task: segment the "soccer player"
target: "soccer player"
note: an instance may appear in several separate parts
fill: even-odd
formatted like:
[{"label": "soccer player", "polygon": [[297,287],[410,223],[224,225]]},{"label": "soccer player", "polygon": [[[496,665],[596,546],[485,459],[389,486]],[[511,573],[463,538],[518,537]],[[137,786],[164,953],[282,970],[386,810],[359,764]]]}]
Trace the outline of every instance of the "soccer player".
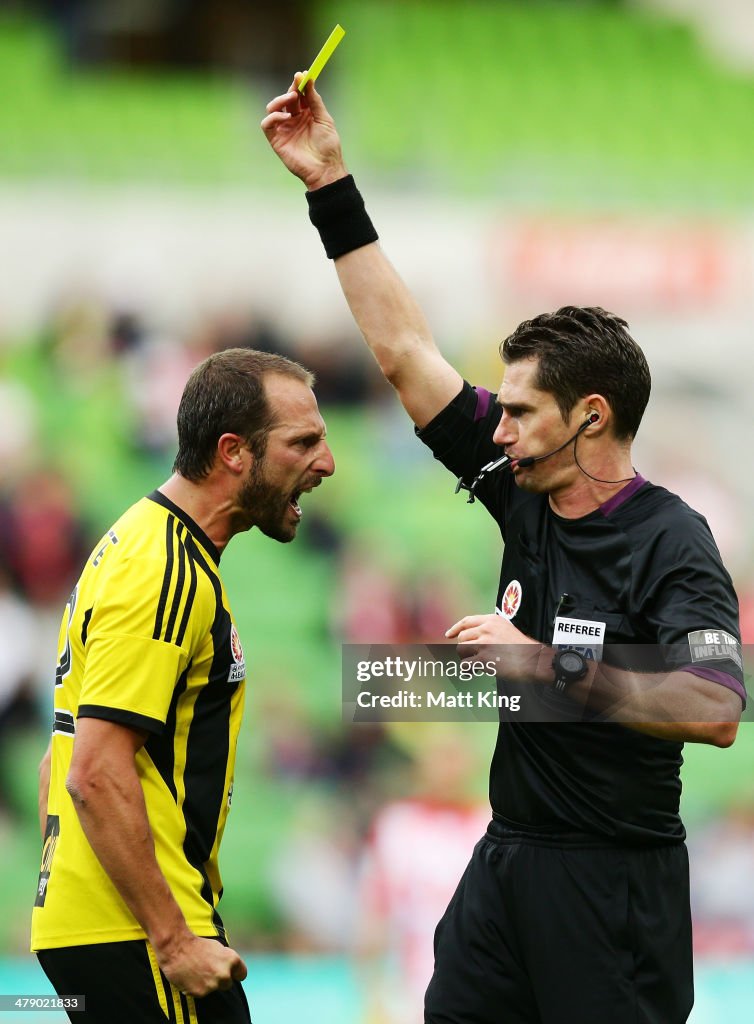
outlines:
[{"label": "soccer player", "polygon": [[[500,348],[506,371],[497,396],[467,383],[441,355],[417,304],[381,250],[361,197],[345,166],[335,125],[311,82],[300,97],[297,75],[289,92],[272,100],[261,126],[276,154],[306,186],[309,209],[357,324],[425,444],[475,494],[498,523],[505,543],[495,614],[466,615],[445,634],[473,657],[487,644],[502,645],[501,684],[528,684],[532,706],[566,722],[514,720],[501,721],[490,773],[491,820],[435,933],[435,970],[425,998],[425,1022],[440,1024],[681,1024],[691,1011],[693,992],[687,856],[679,810],[681,750],[687,740],[725,747],[733,743],[745,698],[736,595],[705,521],[677,497],[634,472],[630,450],[651,390],[648,364],[622,319],[599,308],[566,307],[521,324]],[[608,645],[623,645],[631,668],[607,657]],[[506,453],[509,469],[483,469]]]},{"label": "soccer player", "polygon": [[245,349],[232,349],[210,356],[194,370],[185,388],[178,412],[178,452],[170,480],[126,511],[96,546],[70,596],[61,626],[52,740],[41,766],[40,817],[44,846],[32,926],[32,946],[58,994],[86,997],[86,1019],[101,1024],[180,1022],[199,1024],[249,1024],[249,1011],[241,984],[247,973],[241,958],[228,944],[217,906],[222,890],[217,856],[232,798],[235,754],[244,700],[245,656],[217,566],[230,537],[254,527],[281,543],[293,541],[301,518],[300,497],[335,471],[308,370],[284,357]]}]

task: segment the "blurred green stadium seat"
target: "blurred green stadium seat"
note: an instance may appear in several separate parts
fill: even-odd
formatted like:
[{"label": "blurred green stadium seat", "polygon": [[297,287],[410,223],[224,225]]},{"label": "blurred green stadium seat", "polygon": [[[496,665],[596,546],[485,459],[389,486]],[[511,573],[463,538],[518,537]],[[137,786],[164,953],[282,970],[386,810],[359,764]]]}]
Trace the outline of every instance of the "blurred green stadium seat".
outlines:
[{"label": "blurred green stadium seat", "polygon": [[[504,2],[430,3],[383,0],[315,3],[311,17],[322,30],[339,19],[349,34],[323,79],[323,88],[345,131],[350,158],[366,174],[407,185],[428,183],[463,192],[489,191],[519,175],[518,190],[527,193],[526,168],[539,164],[536,198],[593,200],[596,177],[626,199],[709,197],[708,179],[714,176],[716,204],[752,201],[754,79],[717,66],[705,54],[689,28],[637,9],[618,5]],[[35,20],[0,15],[0,86],[11,101],[0,110],[0,178],[81,178],[115,182],[142,181],[206,185],[228,182],[283,189],[287,183],[269,157],[257,127],[270,86],[221,76],[143,73],[72,72],[64,69],[51,32]]]}]

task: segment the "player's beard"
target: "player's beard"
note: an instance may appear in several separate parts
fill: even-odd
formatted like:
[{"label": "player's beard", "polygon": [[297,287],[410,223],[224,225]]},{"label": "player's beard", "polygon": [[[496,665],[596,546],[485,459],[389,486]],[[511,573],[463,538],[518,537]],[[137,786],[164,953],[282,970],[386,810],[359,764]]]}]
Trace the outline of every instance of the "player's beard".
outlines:
[{"label": "player's beard", "polygon": [[247,479],[239,492],[238,501],[244,513],[250,521],[248,526],[255,526],[265,535],[282,543],[287,543],[295,539],[297,522],[291,520],[289,499],[291,495],[282,491],[265,478],[265,462],[264,457],[253,462]]}]

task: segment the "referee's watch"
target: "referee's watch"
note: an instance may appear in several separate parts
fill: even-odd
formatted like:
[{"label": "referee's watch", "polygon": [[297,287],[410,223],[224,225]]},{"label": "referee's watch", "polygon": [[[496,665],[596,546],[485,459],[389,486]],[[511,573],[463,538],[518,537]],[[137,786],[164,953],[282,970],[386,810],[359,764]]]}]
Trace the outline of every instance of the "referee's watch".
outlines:
[{"label": "referee's watch", "polygon": [[552,662],[552,666],[555,672],[554,689],[559,693],[564,693],[569,686],[585,677],[588,670],[587,661],[580,651],[573,648],[566,648],[556,652]]}]

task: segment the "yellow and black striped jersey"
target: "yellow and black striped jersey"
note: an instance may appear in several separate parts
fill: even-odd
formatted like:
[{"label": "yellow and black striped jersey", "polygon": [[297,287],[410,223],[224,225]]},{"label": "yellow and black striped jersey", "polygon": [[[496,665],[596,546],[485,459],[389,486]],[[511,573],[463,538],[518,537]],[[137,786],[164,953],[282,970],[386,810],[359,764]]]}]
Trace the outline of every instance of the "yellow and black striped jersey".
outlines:
[{"label": "yellow and black striped jersey", "polygon": [[90,848],[65,785],[78,718],[97,717],[148,731],[148,739],[135,757],[159,864],[190,927],[197,935],[225,937],[216,907],[222,891],[217,856],[232,796],[235,753],[244,700],[245,666],[243,651],[218,571],[219,552],[195,522],[157,490],[128,509],[97,545],[69,599],[61,626],[55,688],[51,774],[45,843],[32,922],[32,950],[146,937]]}]

